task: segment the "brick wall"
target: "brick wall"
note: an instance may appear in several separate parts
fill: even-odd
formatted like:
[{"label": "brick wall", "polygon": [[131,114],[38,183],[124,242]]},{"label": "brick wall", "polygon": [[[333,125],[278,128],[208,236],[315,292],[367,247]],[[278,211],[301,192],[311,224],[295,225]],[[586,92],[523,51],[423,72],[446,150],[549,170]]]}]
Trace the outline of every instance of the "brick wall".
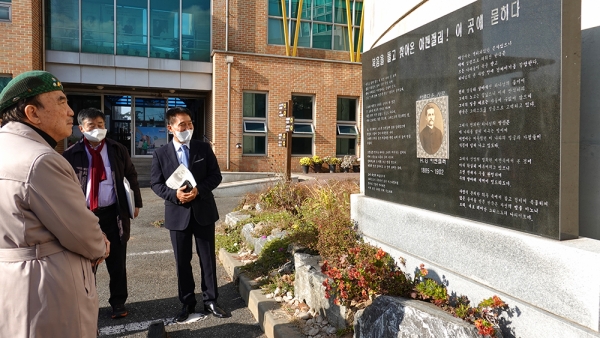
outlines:
[{"label": "brick wall", "polygon": [[41,6],[40,1],[31,0],[27,1],[23,0],[14,0],[12,3],[12,22],[0,22],[0,35],[2,38],[0,41],[0,74],[8,74],[14,77],[26,71],[42,68],[42,33]]},{"label": "brick wall", "polygon": [[[285,119],[278,116],[278,104],[290,100],[293,94],[314,95],[315,154],[321,156],[335,156],[336,148],[337,97],[342,96],[360,98],[362,89],[361,65],[349,63],[251,55],[230,53],[235,58],[231,68],[231,84],[230,171],[284,171],[286,149],[278,146],[278,134],[285,131]],[[268,135],[267,156],[242,156],[242,150],[235,147],[235,143],[242,143],[243,130],[242,119],[242,97],[244,91],[261,91],[267,93],[268,103],[267,121],[268,127]],[[227,147],[227,64],[224,57],[228,54],[217,52],[214,57],[214,114],[215,150],[222,170],[226,169]],[[292,158],[292,171],[300,171],[299,158]]]},{"label": "brick wall", "polygon": [[[0,22],[0,58],[0,74],[14,77],[24,72],[43,68],[42,38],[43,34],[42,26],[41,1],[33,0],[14,0],[11,2],[12,8],[12,22]],[[58,142],[57,151],[62,152],[62,142]]]},{"label": "brick wall", "polygon": [[[213,47],[216,51],[213,57],[213,116],[214,148],[222,170],[227,169],[227,103],[228,97],[226,55],[235,57],[231,68],[230,139],[229,149],[230,153],[229,171],[269,171],[284,172],[286,149],[278,146],[278,134],[285,132],[285,119],[278,117],[278,104],[290,100],[293,94],[314,95],[315,154],[321,156],[334,156],[336,151],[336,130],[337,96],[343,96],[361,98],[362,92],[361,63],[349,63],[350,52],[302,48],[298,49],[297,57],[286,57],[285,46],[267,44],[268,12],[268,1],[222,0],[213,0]],[[242,156],[242,150],[235,147],[236,143],[243,143],[242,98],[244,91],[262,91],[267,93],[268,102],[267,123],[268,130],[267,141],[267,156]],[[229,1],[229,12],[228,53],[225,52],[226,21],[226,1]],[[299,158],[292,158],[292,171],[300,171]],[[360,127],[360,115],[357,122]]]}]

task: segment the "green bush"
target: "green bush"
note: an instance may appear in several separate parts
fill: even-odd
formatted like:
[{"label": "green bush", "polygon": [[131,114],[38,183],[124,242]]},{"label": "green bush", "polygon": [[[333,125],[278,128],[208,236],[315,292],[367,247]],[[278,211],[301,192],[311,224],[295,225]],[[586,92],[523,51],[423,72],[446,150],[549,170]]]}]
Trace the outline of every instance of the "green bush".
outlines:
[{"label": "green bush", "polygon": [[301,206],[308,193],[308,188],[304,185],[300,185],[296,183],[288,182],[282,180],[270,188],[267,189],[259,195],[259,202],[264,209],[269,210],[284,210],[296,215],[300,206]]},{"label": "green bush", "polygon": [[243,266],[241,270],[247,273],[251,279],[261,276],[268,276],[271,272],[271,271],[279,268],[287,262],[292,260],[291,254],[287,252],[287,249],[290,244],[289,238],[286,237],[281,239],[274,239],[266,243],[261,252],[258,259],[256,261]]},{"label": "green bush", "polygon": [[231,253],[238,252],[243,244],[243,242],[241,234],[241,230],[243,226],[242,222],[240,222],[232,227],[228,227],[224,222],[216,229],[215,238],[215,245],[217,249],[224,248],[226,251]]}]

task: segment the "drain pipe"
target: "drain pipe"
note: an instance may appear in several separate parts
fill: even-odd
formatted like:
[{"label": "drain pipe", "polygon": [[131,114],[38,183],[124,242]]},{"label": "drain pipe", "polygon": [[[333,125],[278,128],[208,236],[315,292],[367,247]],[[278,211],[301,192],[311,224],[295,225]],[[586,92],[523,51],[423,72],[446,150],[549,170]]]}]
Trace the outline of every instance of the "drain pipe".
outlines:
[{"label": "drain pipe", "polygon": [[41,69],[45,71],[46,69],[46,40],[45,19],[45,1],[41,1],[41,29],[42,41],[41,60],[42,64]]},{"label": "drain pipe", "polygon": [[229,51],[228,50],[228,40],[229,22],[229,0],[226,0],[226,23],[225,42],[225,52]]},{"label": "drain pipe", "polygon": [[233,56],[226,56],[227,67],[227,126],[227,155],[226,170],[230,170],[230,153],[231,153],[230,149],[231,137],[230,133],[231,115],[231,103],[230,105],[231,97],[231,65],[233,62]]}]

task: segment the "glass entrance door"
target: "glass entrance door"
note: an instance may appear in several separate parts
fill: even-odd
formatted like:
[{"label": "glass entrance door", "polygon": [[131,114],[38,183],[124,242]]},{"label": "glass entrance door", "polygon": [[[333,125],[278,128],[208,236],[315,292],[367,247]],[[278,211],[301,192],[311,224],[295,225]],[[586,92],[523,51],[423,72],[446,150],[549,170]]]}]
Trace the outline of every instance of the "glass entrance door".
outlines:
[{"label": "glass entrance door", "polygon": [[104,106],[105,114],[110,117],[110,122],[107,118],[107,125],[109,125],[109,137],[124,145],[129,151],[131,148],[131,125],[132,97],[127,95],[104,95]]},{"label": "glass entrance door", "polygon": [[155,149],[167,144],[169,140],[165,119],[165,113],[168,108],[179,106],[190,109],[195,128],[194,138],[203,139],[204,121],[204,98],[181,98],[177,97],[165,98],[158,98],[138,97],[126,95],[104,95],[104,110],[106,114],[109,132],[108,136],[126,146],[132,156],[141,157],[151,157]]},{"label": "glass entrance door", "polygon": [[164,117],[168,100],[160,98],[147,98],[135,97],[135,127],[134,131],[135,143],[135,154],[143,156],[153,154],[154,150],[168,143],[167,130]]}]

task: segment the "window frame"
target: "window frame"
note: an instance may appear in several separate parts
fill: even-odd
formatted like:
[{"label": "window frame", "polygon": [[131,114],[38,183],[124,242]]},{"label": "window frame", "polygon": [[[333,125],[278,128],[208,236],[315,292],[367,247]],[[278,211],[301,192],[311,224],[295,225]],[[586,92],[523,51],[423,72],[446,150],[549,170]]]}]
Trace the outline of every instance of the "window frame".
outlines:
[{"label": "window frame", "polygon": [[[355,123],[353,126],[352,124],[342,123],[338,123],[336,124],[337,130],[337,135],[340,136],[358,136],[358,129]],[[342,132],[340,129],[340,127],[349,127],[354,129],[354,131],[352,132]]]},{"label": "window frame", "polygon": [[[293,134],[313,135],[315,134],[315,129],[313,124],[311,123],[294,123],[294,127]],[[311,130],[310,132],[298,131],[297,125],[298,126],[309,126]]]},{"label": "window frame", "polygon": [[[314,123],[315,116],[315,112],[316,96],[311,94],[292,94],[292,107],[294,104],[294,99],[298,97],[310,97],[311,105],[311,119],[297,118],[294,114],[294,129],[292,133],[292,148],[294,143],[294,139],[305,138],[310,138],[311,140],[310,153],[296,153],[292,152],[292,156],[302,156],[313,155],[315,151],[315,135],[316,133]],[[297,126],[310,126],[311,132],[297,132]]]},{"label": "window frame", "polygon": [[6,7],[8,10],[8,19],[4,19],[0,18],[0,22],[12,22],[12,4],[13,3],[9,2],[0,1],[0,7]]},{"label": "window frame", "polygon": [[[243,91],[242,96],[242,156],[267,156],[268,152],[268,92],[252,91]],[[244,104],[245,94],[252,94],[253,96],[257,94],[265,96],[265,106],[264,117],[255,117],[257,116],[245,117],[244,114]],[[247,137],[252,137],[253,140],[256,140],[256,137],[264,137],[265,143],[265,148],[264,153],[245,153],[244,140]],[[247,127],[247,123],[256,123],[263,124],[264,128],[264,131],[249,130]]]},{"label": "window frame", "polygon": [[[308,38],[309,46],[300,45],[300,40],[297,47],[339,51],[349,51],[349,49],[342,49],[336,48],[336,28],[342,30],[342,39],[347,38],[347,23],[340,22],[336,17],[336,11],[339,11],[336,6],[336,0],[331,0],[330,8],[331,10],[331,20],[327,21],[321,20],[322,16],[328,16],[326,11],[321,15],[316,11],[323,6],[316,6],[315,1],[311,2],[311,6],[308,10],[310,17],[302,16],[300,21],[301,25],[305,24],[309,25],[309,34]],[[315,47],[314,40],[315,25],[321,25],[330,26],[330,40],[328,48],[319,47]],[[290,41],[289,42],[290,46],[294,46],[293,38],[297,19],[297,15],[292,15],[292,7],[295,3],[293,1],[277,0],[278,6],[280,6],[282,1],[286,1],[287,27],[289,34]],[[364,0],[352,0],[351,18],[346,18],[346,21],[360,22],[359,12],[364,10]],[[276,20],[282,23],[283,16],[269,13],[268,8],[267,23],[267,45],[285,45],[284,38],[281,36],[282,43],[269,42],[271,37],[268,30],[270,29],[269,20]],[[356,26],[361,24],[353,23],[353,35],[356,31]],[[359,10],[359,3],[363,4]],[[275,35],[272,40],[277,40]],[[357,46],[354,46],[356,52]],[[297,11],[302,9],[295,9]],[[276,25],[280,27],[284,26]],[[359,50],[362,52],[362,48]]]},{"label": "window frame", "polygon": [[[8,73],[0,73],[0,79],[6,79],[9,81],[6,81],[6,85],[1,85],[1,81],[0,84],[0,93],[5,87],[13,78],[12,74]],[[4,82],[3,80],[2,82]]]},{"label": "window frame", "polygon": [[[358,145],[360,134],[358,126],[359,102],[359,98],[355,97],[343,96],[338,96],[336,100],[336,156],[351,155],[357,155],[356,152],[358,149]],[[339,108],[340,100],[354,100],[354,114],[347,114],[350,116],[354,115],[354,120],[338,120],[339,116]],[[353,139],[355,147],[355,154],[338,153],[338,140],[343,139]],[[353,127],[355,133],[343,132],[340,131],[340,127]]]},{"label": "window frame", "polygon": [[[246,117],[245,120],[243,122],[243,132],[246,133],[254,133],[265,134],[267,133],[266,122],[260,121],[256,121],[248,120]],[[261,130],[255,130],[247,127],[249,123],[258,124],[262,124],[263,129]]]}]

